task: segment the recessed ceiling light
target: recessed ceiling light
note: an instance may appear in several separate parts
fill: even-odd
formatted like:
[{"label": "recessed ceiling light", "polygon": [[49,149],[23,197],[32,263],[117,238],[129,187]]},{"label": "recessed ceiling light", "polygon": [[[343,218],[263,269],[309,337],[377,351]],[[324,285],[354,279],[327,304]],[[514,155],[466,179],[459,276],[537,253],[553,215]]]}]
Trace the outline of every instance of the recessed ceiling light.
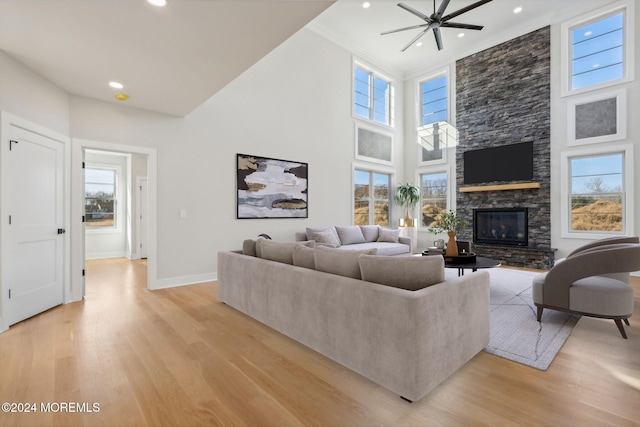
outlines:
[{"label": "recessed ceiling light", "polygon": [[115,81],[110,81],[109,84],[110,87],[117,89],[122,89],[124,87],[123,84],[120,83]]},{"label": "recessed ceiling light", "polygon": [[465,36],[465,33],[462,32],[458,34],[458,37],[461,38]]},{"label": "recessed ceiling light", "polygon": [[125,101],[129,99],[129,96],[127,94],[121,93],[117,93],[116,95],[115,93],[115,98],[120,101]]},{"label": "recessed ceiling light", "polygon": [[419,41],[421,42],[417,42],[416,45],[417,47],[421,47],[423,44],[423,42]]},{"label": "recessed ceiling light", "polygon": [[370,2],[364,2],[362,5],[362,7],[366,9],[370,7],[371,3],[370,5]]},{"label": "recessed ceiling light", "polygon": [[523,9],[522,7],[516,7],[513,11],[514,14],[516,14],[520,13]]},{"label": "recessed ceiling light", "polygon": [[166,5],[166,0],[147,0],[149,3],[155,6],[162,7]]}]

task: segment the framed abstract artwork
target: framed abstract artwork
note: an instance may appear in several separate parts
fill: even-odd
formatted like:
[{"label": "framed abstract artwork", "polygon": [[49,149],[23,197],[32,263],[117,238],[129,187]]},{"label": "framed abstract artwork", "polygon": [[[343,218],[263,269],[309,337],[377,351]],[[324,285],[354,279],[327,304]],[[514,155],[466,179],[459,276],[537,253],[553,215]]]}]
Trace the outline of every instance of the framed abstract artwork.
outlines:
[{"label": "framed abstract artwork", "polygon": [[236,158],[237,206],[237,219],[274,218],[308,218],[308,163],[241,154],[237,154]]}]

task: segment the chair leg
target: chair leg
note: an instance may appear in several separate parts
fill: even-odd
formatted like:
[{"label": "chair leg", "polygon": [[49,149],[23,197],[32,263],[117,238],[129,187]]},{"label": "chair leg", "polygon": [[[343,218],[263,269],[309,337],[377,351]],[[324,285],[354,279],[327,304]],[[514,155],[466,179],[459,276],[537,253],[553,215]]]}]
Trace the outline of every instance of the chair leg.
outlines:
[{"label": "chair leg", "polygon": [[628,326],[630,326],[629,320],[626,318],[622,320],[624,321],[624,323]]},{"label": "chair leg", "polygon": [[541,306],[537,306],[537,321],[540,322],[541,320],[543,309],[543,307]]},{"label": "chair leg", "polygon": [[616,324],[621,334],[624,339],[627,339],[627,336],[621,321],[620,319],[614,319],[614,321]]}]

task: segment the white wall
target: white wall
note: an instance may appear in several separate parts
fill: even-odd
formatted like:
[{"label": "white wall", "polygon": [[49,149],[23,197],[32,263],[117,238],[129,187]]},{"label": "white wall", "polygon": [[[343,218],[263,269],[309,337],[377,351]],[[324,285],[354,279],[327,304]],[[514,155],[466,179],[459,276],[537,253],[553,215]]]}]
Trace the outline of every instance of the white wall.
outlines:
[{"label": "white wall", "polygon": [[[71,101],[71,133],[74,138],[156,148],[158,155],[158,279],[192,280],[217,271],[217,251],[241,248],[242,240],[266,233],[279,240],[294,240],[294,232],[309,226],[327,224],[352,224],[351,177],[354,156],[354,120],[351,115],[352,57],[350,53],[310,31],[303,29],[185,118],[177,118],[72,96]],[[235,170],[236,152],[299,161],[309,163],[309,219],[236,219]],[[395,157],[402,171],[402,144],[397,144]],[[396,92],[402,107],[402,84]],[[396,141],[402,141],[402,129],[396,132]],[[180,220],[180,212],[187,210],[187,217]]]},{"label": "white wall", "polygon": [[0,110],[6,111],[16,116],[65,135],[69,135],[69,95],[65,92],[36,73],[15,60],[0,49]]}]

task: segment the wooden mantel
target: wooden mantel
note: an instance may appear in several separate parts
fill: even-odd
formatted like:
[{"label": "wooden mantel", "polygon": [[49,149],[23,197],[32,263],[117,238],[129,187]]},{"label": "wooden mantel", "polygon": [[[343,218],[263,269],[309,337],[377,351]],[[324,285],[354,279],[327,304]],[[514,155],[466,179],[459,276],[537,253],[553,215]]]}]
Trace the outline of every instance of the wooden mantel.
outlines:
[{"label": "wooden mantel", "polygon": [[524,183],[504,184],[495,185],[475,186],[460,187],[459,190],[461,192],[471,192],[494,191],[514,190],[525,189],[536,189],[541,187],[540,182],[528,182]]}]

